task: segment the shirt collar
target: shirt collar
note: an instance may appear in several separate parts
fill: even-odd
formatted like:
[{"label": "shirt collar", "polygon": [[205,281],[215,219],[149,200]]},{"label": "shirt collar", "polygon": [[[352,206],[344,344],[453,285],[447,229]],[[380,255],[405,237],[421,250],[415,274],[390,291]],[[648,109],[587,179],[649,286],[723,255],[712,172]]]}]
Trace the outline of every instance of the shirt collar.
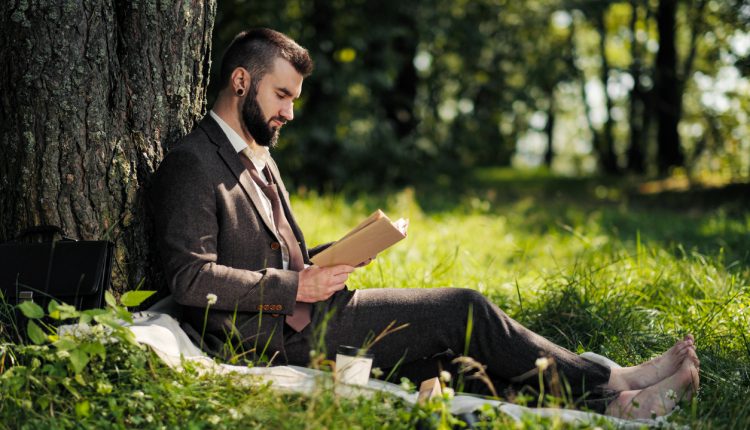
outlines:
[{"label": "shirt collar", "polygon": [[270,153],[268,148],[257,144],[253,142],[249,144],[232,128],[217,114],[211,109],[209,113],[213,119],[217,122],[224,133],[237,153],[243,153],[252,161],[257,171],[261,171],[265,168],[267,163],[270,158]]}]

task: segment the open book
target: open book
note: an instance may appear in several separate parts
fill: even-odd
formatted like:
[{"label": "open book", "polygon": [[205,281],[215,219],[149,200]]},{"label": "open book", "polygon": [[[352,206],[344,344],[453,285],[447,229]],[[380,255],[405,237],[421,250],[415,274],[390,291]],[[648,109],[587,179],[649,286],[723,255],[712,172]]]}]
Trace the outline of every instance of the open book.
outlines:
[{"label": "open book", "polygon": [[311,261],[318,266],[325,267],[341,264],[356,266],[366,261],[406,237],[408,225],[408,219],[402,219],[392,222],[381,210],[377,210],[371,215],[343,237],[324,250],[312,257]]}]

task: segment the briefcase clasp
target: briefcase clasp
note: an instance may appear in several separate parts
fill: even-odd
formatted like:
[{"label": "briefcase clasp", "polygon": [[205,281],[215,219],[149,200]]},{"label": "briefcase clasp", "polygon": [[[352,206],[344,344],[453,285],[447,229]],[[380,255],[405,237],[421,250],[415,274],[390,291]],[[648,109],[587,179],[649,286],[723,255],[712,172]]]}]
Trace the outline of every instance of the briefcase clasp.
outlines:
[{"label": "briefcase clasp", "polygon": [[27,301],[32,301],[33,303],[33,292],[31,291],[20,291],[18,297],[18,303],[21,303]]}]

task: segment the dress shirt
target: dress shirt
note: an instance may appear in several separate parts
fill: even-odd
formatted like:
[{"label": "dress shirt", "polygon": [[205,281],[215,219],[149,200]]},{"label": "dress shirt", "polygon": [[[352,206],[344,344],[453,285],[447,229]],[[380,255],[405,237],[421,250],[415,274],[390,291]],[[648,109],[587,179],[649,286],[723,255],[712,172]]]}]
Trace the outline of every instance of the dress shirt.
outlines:
[{"label": "dress shirt", "polygon": [[[246,156],[253,164],[258,172],[261,179],[267,183],[267,180],[263,172],[270,157],[270,153],[267,147],[258,145],[254,142],[249,144],[217,114],[212,110],[208,112],[218,124],[239,156]],[[274,229],[275,229],[272,206],[270,200],[255,182],[251,181],[262,202],[263,208]],[[282,240],[280,240],[282,255],[283,269],[287,270],[289,266],[289,253],[286,243]],[[278,230],[275,234],[279,237]]]}]

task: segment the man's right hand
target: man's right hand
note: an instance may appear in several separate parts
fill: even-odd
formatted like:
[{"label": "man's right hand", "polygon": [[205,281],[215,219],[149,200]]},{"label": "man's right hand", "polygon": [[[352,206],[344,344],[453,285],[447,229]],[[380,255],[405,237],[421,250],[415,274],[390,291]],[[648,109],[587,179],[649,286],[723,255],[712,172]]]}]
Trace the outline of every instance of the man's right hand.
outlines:
[{"label": "man's right hand", "polygon": [[296,300],[302,302],[314,303],[319,301],[323,301],[327,299],[336,292],[343,289],[350,273],[354,271],[355,267],[344,265],[340,265],[322,268],[314,265],[306,268],[299,273],[299,282]]}]

